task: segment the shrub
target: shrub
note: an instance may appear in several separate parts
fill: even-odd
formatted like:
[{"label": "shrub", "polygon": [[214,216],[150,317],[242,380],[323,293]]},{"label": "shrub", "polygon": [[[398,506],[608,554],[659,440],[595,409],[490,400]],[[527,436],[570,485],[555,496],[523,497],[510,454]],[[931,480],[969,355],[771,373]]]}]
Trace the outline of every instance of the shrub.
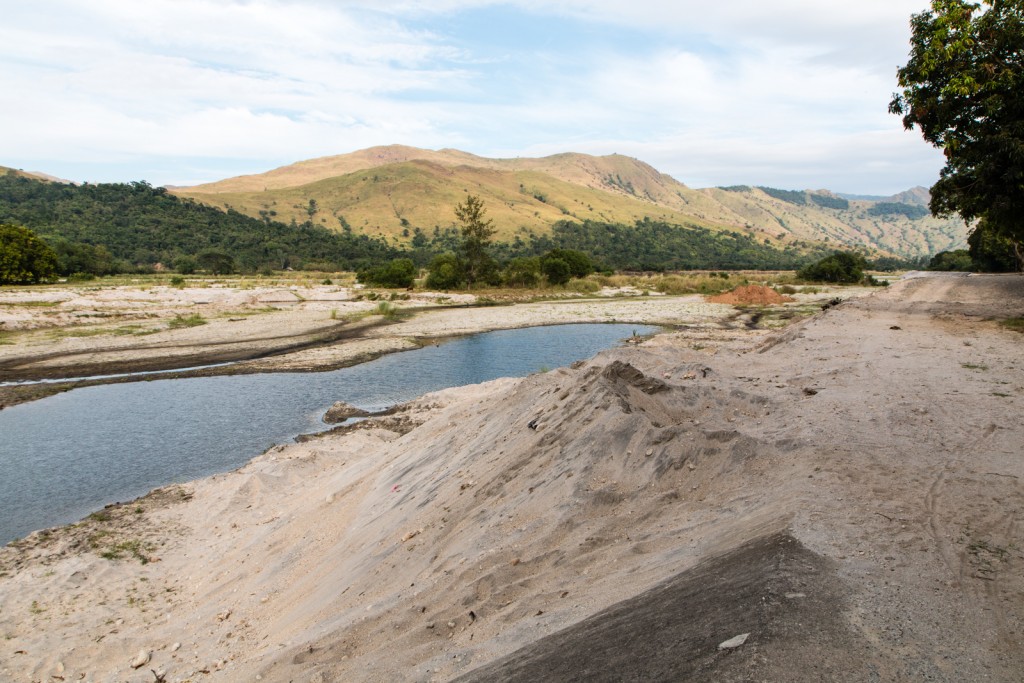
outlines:
[{"label": "shrub", "polygon": [[56,277],[58,262],[57,256],[53,249],[29,229],[11,224],[0,224],[0,284],[33,284]]},{"label": "shrub", "polygon": [[361,283],[385,287],[400,288],[408,288],[413,286],[416,274],[416,267],[412,260],[408,258],[394,259],[384,265],[371,268],[361,271],[357,275],[357,279]]},{"label": "shrub", "polygon": [[939,252],[931,259],[928,265],[928,270],[935,271],[957,271],[968,272],[974,269],[973,260],[967,250],[955,250],[947,252]]},{"label": "shrub", "polygon": [[835,252],[835,253],[803,268],[797,273],[797,277],[802,280],[819,281],[850,284],[861,282],[864,278],[864,269],[868,265],[864,256],[855,252]]},{"label": "shrub", "polygon": [[559,258],[549,258],[542,260],[541,267],[544,274],[550,285],[564,285],[571,279],[571,272],[569,264]]},{"label": "shrub", "polygon": [[541,262],[539,258],[535,257],[519,257],[511,259],[503,271],[502,275],[505,285],[513,287],[530,287],[538,285],[541,275]]},{"label": "shrub", "polygon": [[542,265],[545,260],[559,259],[565,262],[569,268],[569,273],[571,277],[578,278],[583,278],[594,272],[594,266],[589,256],[582,252],[574,250],[557,248],[551,250],[541,258]]},{"label": "shrub", "polygon": [[179,315],[172,319],[168,324],[170,329],[176,329],[192,327],[203,325],[207,322],[200,314],[193,314],[189,316],[183,316]]},{"label": "shrub", "polygon": [[428,288],[446,290],[461,287],[465,282],[465,275],[463,266],[458,257],[450,253],[437,255],[429,265],[429,274],[425,283]]}]

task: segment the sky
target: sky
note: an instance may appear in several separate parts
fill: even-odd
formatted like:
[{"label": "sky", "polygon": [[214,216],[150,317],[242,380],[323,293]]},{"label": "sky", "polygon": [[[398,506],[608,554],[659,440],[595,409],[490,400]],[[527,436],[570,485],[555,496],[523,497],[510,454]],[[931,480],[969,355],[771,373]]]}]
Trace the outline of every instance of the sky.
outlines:
[{"label": "sky", "polygon": [[638,158],[692,187],[751,185],[885,195],[937,181],[943,157],[886,110],[896,85],[896,69],[908,60],[910,15],[928,8],[928,0],[862,0],[837,4],[820,0],[628,0],[33,0],[0,0],[0,164],[77,181],[188,185],[268,170],[303,159],[347,153],[375,145],[402,144],[431,149],[454,148],[488,157],[541,156],[569,151],[601,155],[616,153]]}]

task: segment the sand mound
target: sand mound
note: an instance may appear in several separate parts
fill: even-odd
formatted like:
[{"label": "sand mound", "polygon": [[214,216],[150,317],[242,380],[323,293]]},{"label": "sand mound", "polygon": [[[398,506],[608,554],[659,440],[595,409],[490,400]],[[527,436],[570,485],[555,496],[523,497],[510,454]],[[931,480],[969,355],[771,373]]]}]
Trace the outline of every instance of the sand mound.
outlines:
[{"label": "sand mound", "polygon": [[782,295],[768,287],[760,285],[745,285],[736,288],[730,292],[707,298],[710,303],[740,304],[769,305],[780,304],[795,301],[792,297]]}]

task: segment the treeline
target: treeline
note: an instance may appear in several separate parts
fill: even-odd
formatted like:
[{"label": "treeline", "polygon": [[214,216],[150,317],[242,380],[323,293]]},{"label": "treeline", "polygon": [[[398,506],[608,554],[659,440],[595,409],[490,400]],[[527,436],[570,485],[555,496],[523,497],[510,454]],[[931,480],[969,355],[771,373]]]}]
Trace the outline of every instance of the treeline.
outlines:
[{"label": "treeline", "polygon": [[750,235],[734,231],[714,231],[698,226],[680,226],[646,218],[631,225],[586,221],[582,222],[560,221],[553,226],[550,236],[532,237],[528,246],[532,253],[523,255],[539,255],[554,248],[569,249],[586,253],[604,270],[656,271],[703,269],[734,270],[738,269],[785,270],[797,268],[830,252],[824,245],[818,249],[800,250],[792,246],[780,249],[759,241]]},{"label": "treeline", "polygon": [[231,210],[226,212],[169,194],[165,189],[143,182],[75,185],[43,182],[8,173],[0,176],[0,223],[20,224],[31,229],[52,246],[59,256],[61,275],[76,272],[101,274],[153,268],[157,264],[184,271],[193,270],[226,255],[231,261],[231,269],[250,271],[285,268],[335,270],[360,268],[398,256],[399,252],[381,240],[362,235],[336,233],[310,223],[295,225],[256,219]]}]

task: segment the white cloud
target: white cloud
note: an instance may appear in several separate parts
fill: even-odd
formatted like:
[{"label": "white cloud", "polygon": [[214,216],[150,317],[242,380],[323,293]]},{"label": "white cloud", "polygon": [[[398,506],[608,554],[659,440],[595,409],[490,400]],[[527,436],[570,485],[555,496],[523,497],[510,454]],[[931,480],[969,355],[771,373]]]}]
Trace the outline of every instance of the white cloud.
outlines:
[{"label": "white cloud", "polygon": [[[492,2],[487,0],[392,1],[388,0],[93,0],[44,0],[7,7],[0,28],[0,89],[19,95],[16,105],[0,109],[0,163],[27,165],[61,175],[60,163],[137,163],[139,168],[162,170],[154,183],[217,179],[215,167],[206,178],[196,178],[197,159],[252,161],[251,173],[299,159],[396,142],[428,147],[457,146],[482,154],[569,150],[631,153],[688,182],[780,184],[812,176],[834,179],[836,189],[860,190],[870,168],[880,168],[896,190],[934,175],[940,164],[915,135],[901,133],[898,121],[885,112],[897,65],[906,58],[909,15],[928,6],[923,0],[872,0],[838,5],[801,0],[718,3],[594,0]],[[539,22],[560,21],[566,44],[546,46],[542,53],[495,55],[475,52],[469,36],[452,33],[447,20],[468,9],[498,8],[532,13]],[[898,168],[906,158],[917,158],[901,185]],[[585,41],[592,27],[601,27],[609,41]]]}]

